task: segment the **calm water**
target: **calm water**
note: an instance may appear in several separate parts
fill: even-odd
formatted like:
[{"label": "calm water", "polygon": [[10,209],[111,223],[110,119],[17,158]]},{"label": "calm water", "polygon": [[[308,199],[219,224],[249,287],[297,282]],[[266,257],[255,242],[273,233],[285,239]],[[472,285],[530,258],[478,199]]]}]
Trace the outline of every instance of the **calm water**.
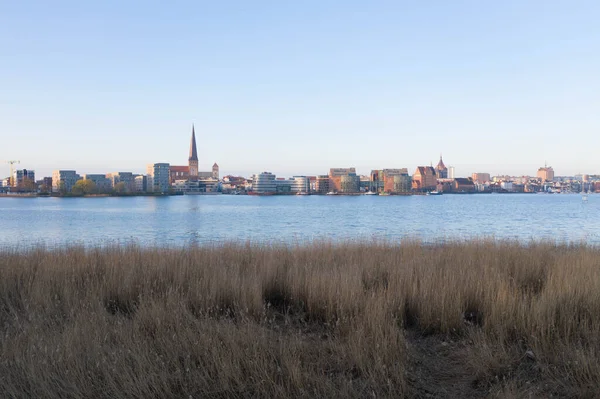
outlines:
[{"label": "calm water", "polygon": [[99,244],[134,241],[144,245],[181,245],[229,240],[274,241],[296,242],[322,238],[336,240],[372,238],[400,239],[404,237],[417,237],[430,241],[486,236],[527,241],[532,239],[600,244],[600,195],[590,195],[589,201],[583,202],[580,195],[572,194],[538,195],[518,194],[510,195],[493,194],[487,195],[398,196],[286,196],[264,197],[240,196],[201,196],[110,198],[0,198],[0,246],[26,246],[42,243],[51,246],[64,243]]}]

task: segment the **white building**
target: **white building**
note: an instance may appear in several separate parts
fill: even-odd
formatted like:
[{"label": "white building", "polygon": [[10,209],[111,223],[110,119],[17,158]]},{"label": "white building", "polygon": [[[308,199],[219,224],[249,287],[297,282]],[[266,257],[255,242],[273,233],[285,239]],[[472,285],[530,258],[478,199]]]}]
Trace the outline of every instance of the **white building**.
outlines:
[{"label": "white building", "polygon": [[310,179],[306,176],[295,176],[292,178],[292,182],[291,191],[296,193],[300,192],[304,192],[307,193],[311,191],[311,184]]},{"label": "white building", "polygon": [[272,193],[276,192],[276,185],[275,181],[276,177],[275,175],[269,172],[264,172],[253,176],[252,191],[259,194]]},{"label": "white building", "polygon": [[156,163],[154,164],[149,164],[147,167],[147,173],[148,177],[147,184],[147,192],[153,192],[168,193],[170,186],[170,163]]}]

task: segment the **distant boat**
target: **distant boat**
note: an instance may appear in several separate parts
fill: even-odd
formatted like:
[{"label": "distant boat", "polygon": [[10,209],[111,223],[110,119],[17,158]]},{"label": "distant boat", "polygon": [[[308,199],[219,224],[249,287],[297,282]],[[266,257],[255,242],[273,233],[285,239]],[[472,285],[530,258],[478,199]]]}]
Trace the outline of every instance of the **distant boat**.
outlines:
[{"label": "distant boat", "polygon": [[427,192],[427,195],[442,195],[442,192],[440,191],[435,190],[433,191]]},{"label": "distant boat", "polygon": [[331,191],[326,194],[327,195],[337,195],[337,192]]},{"label": "distant boat", "polygon": [[310,195],[310,194],[306,192],[301,191],[296,194],[297,195]]},{"label": "distant boat", "polygon": [[376,193],[378,192],[368,191],[363,194],[365,195],[378,195],[378,193]]}]

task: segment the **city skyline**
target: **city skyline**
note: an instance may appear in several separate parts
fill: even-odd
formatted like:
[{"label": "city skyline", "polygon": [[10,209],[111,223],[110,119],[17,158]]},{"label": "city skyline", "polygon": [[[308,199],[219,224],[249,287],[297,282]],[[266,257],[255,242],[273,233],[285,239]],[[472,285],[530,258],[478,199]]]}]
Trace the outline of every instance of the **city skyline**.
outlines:
[{"label": "city skyline", "polygon": [[[93,173],[124,170],[143,173],[146,164],[153,162],[185,163],[187,135],[193,121],[198,137],[199,167],[207,169],[216,161],[225,173],[246,176],[266,170],[285,176],[319,174],[333,166],[354,166],[361,175],[374,168],[407,167],[436,164],[439,152],[460,177],[476,172],[531,176],[547,161],[559,175],[599,174],[594,145],[600,124],[595,115],[598,105],[600,57],[593,49],[600,46],[600,4],[590,1],[543,1],[473,4],[468,2],[419,4],[399,2],[304,2],[300,4],[251,3],[148,5],[107,2],[92,5],[66,1],[52,6],[40,1],[6,4],[0,17],[0,45],[4,48],[0,74],[4,77],[0,113],[0,160],[20,159],[24,168],[36,169],[36,176],[49,176],[53,170],[63,168]],[[9,175],[6,164],[0,176]]]}]

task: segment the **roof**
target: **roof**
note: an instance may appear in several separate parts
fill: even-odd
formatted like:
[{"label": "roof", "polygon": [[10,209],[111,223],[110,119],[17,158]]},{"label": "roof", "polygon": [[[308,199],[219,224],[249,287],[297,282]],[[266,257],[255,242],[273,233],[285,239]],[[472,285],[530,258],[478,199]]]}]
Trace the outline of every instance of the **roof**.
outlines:
[{"label": "roof", "polygon": [[474,185],[473,181],[471,179],[467,178],[456,178],[454,179],[458,184],[463,185]]},{"label": "roof", "polygon": [[193,125],[192,131],[192,135],[190,145],[189,161],[198,161],[196,145],[195,132],[194,126]]},{"label": "roof", "polygon": [[436,167],[437,170],[442,170],[447,169],[444,163],[443,164],[442,156],[440,156],[440,159]]},{"label": "roof", "polygon": [[189,174],[189,166],[170,166],[170,171],[173,172],[188,172]]},{"label": "roof", "polygon": [[213,167],[218,167],[218,164],[215,162],[213,165]]}]

